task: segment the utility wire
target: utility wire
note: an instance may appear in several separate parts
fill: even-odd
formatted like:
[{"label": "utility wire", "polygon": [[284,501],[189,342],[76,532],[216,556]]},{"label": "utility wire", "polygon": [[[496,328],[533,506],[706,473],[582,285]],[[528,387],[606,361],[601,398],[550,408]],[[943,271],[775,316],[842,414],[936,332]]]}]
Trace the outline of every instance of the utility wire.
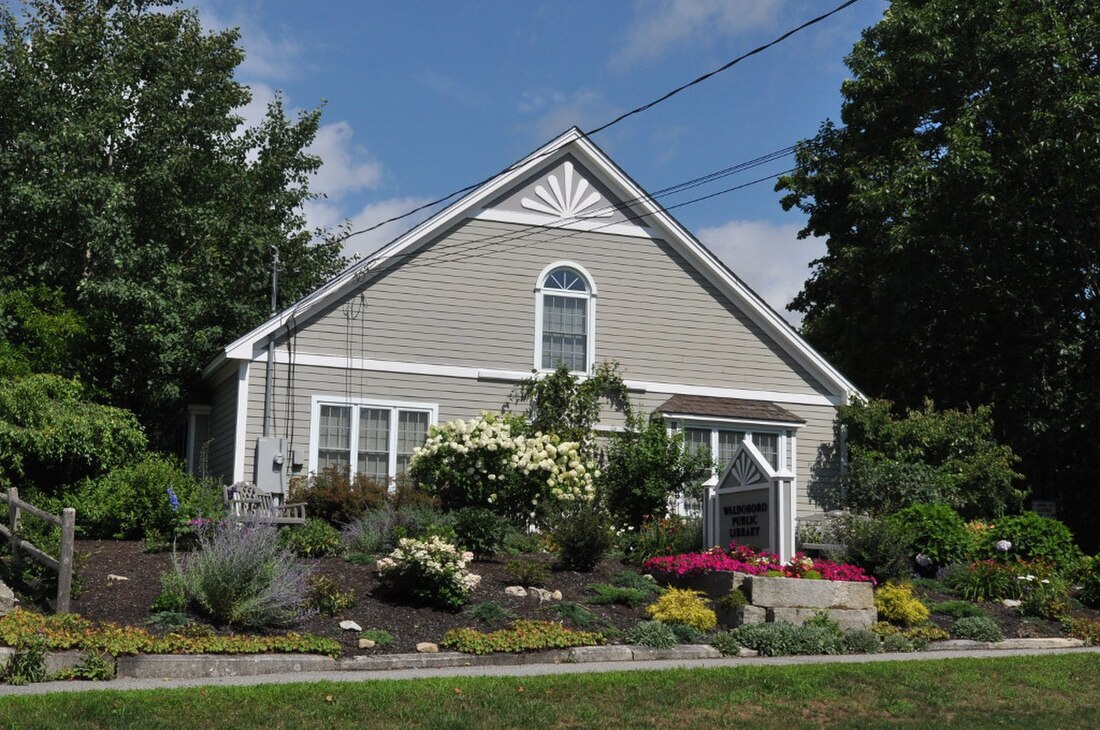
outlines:
[{"label": "utility wire", "polygon": [[[634,115],[641,113],[706,80],[729,69],[743,61],[764,51],[782,42],[801,31],[823,21],[856,3],[859,0],[847,0],[835,8],[804,23],[786,32],[769,42],[753,49],[731,60],[720,67],[674,89],[654,100],[618,116],[610,121],[582,134],[586,138],[603,131]],[[334,240],[340,243],[354,236],[375,230],[387,224],[401,220],[428,208],[444,203],[457,196],[475,189],[533,160],[526,159],[507,167],[496,174],[402,213],[361,229],[348,233]],[[543,156],[551,154],[554,150],[542,153]]]}]

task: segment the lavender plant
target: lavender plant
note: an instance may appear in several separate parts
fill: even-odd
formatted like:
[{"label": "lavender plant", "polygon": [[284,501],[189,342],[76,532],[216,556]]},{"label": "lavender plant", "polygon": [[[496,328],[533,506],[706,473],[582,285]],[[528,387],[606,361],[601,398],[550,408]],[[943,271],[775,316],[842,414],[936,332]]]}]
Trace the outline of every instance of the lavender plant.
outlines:
[{"label": "lavender plant", "polygon": [[183,559],[175,558],[175,568],[190,608],[202,614],[215,624],[243,626],[253,628],[288,625],[303,617],[303,605],[309,591],[306,580],[310,569],[295,562],[291,554],[280,547],[275,529],[271,527],[243,528],[230,524],[217,524],[200,532],[198,550]]}]

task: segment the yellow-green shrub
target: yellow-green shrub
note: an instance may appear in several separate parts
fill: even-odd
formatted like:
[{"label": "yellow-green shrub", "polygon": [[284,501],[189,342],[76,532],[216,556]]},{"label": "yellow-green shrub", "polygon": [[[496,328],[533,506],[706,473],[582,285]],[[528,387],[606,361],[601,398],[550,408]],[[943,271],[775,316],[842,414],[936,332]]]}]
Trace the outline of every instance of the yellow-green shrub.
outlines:
[{"label": "yellow-green shrub", "polygon": [[913,626],[927,621],[931,615],[929,609],[914,596],[912,586],[907,583],[896,583],[888,582],[876,589],[874,601],[880,619],[906,626]]},{"label": "yellow-green shrub", "polygon": [[700,631],[712,630],[717,624],[716,614],[708,605],[702,592],[693,590],[670,588],[655,602],[645,607],[647,614],[655,620],[690,626]]}]

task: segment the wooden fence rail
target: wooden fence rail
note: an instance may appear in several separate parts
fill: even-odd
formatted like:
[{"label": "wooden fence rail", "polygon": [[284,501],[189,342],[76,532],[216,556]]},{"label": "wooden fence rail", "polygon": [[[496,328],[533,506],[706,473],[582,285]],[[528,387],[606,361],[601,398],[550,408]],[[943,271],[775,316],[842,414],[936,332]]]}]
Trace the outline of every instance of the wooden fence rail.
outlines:
[{"label": "wooden fence rail", "polygon": [[[6,494],[0,491],[0,501],[8,503],[8,526],[0,524],[0,534],[10,543],[12,558],[12,566],[16,571],[21,567],[24,554],[58,574],[58,582],[56,608],[57,613],[68,613],[70,609],[70,598],[72,582],[73,550],[75,523],[75,508],[64,508],[60,517],[40,509],[20,499],[17,488],[8,488]],[[23,512],[61,527],[62,532],[60,554],[57,560],[31,543],[21,538],[19,534],[20,523]]]}]

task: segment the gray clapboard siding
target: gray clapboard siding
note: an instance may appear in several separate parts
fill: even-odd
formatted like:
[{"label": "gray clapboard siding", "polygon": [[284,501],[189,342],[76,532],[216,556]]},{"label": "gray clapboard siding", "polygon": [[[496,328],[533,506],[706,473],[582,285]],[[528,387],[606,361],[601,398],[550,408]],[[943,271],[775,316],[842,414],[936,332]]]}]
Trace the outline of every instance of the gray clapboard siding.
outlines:
[{"label": "gray clapboard siding", "polygon": [[536,279],[545,266],[560,259],[576,262],[587,269],[597,284],[596,361],[618,360],[628,379],[825,395],[829,391],[789,356],[664,242],[597,232],[554,231],[494,222],[468,220],[364,286],[362,300],[353,295],[298,328],[294,340],[298,352],[373,359],[527,371],[534,365]]},{"label": "gray clapboard siding", "polygon": [[207,452],[209,476],[224,482],[232,481],[233,475],[235,444],[234,438],[236,426],[238,383],[238,375],[236,369],[232,369],[227,376],[213,387],[211,402],[211,413],[209,429],[209,447]]}]

